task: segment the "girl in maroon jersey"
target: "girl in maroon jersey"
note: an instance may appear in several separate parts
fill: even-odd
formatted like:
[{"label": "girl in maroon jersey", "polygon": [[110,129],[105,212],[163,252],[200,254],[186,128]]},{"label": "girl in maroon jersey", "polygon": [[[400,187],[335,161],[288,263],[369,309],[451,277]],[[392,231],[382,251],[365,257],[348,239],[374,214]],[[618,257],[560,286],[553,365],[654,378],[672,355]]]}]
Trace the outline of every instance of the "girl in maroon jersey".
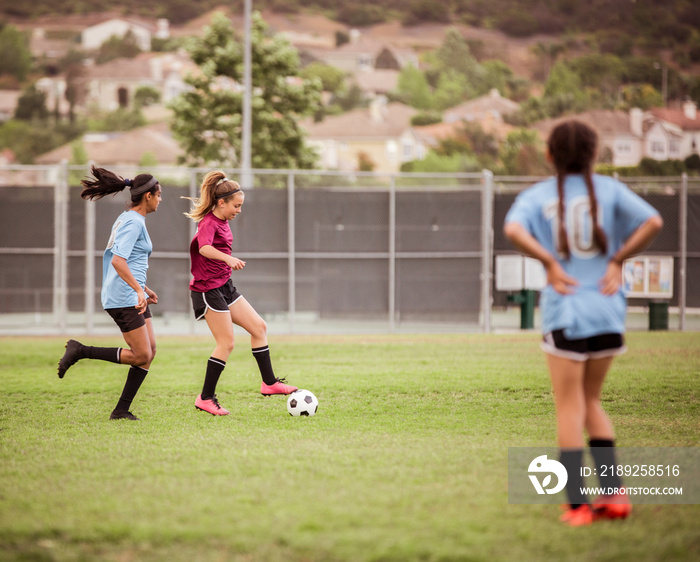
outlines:
[{"label": "girl in maroon jersey", "polygon": [[233,238],[228,221],[234,219],[241,211],[245,196],[237,182],[229,180],[221,170],[208,173],[203,179],[200,198],[194,201],[194,208],[185,215],[199,223],[190,247],[191,271],[193,278],[190,283],[190,289],[194,312],[197,319],[205,319],[216,341],[216,346],[208,362],[202,391],[195,401],[195,407],[214,415],[226,415],[230,412],[219,405],[215,392],[219,378],[234,347],[233,323],[250,333],[252,351],[259,367],[262,379],[260,392],[264,395],[289,394],[297,389],[276,377],[272,367],[267,338],[267,324],[233,285],[231,278],[232,271],[239,270],[246,266],[245,262],[231,255]]}]

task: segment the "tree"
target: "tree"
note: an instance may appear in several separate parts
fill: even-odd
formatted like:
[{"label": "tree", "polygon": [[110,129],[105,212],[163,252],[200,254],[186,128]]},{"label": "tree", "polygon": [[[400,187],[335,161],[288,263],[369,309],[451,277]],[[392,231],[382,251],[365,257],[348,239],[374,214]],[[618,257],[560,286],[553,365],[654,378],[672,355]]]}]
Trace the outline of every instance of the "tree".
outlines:
[{"label": "tree", "polygon": [[111,60],[122,57],[127,58],[132,58],[138,55],[141,51],[137,43],[136,38],[130,29],[123,37],[113,36],[108,39],[100,46],[96,60],[97,64],[102,64]]},{"label": "tree", "polygon": [[629,84],[621,87],[621,95],[626,109],[636,107],[647,110],[653,107],[659,107],[663,105],[662,94],[650,84]]},{"label": "tree", "polygon": [[589,54],[570,61],[569,65],[572,70],[577,73],[580,78],[582,84],[586,87],[593,87],[598,89],[605,95],[609,97],[615,97],[617,93],[619,86],[624,76],[625,69],[621,59],[613,55]]},{"label": "tree", "polygon": [[409,64],[400,71],[397,86],[398,97],[413,107],[419,109],[430,109],[432,106],[432,99],[430,87],[424,73],[420,70]]},{"label": "tree", "polygon": [[81,138],[74,140],[71,144],[71,158],[69,164],[72,165],[85,165],[85,169],[81,170],[71,170],[69,174],[69,185],[80,185],[80,180],[84,178],[89,160],[89,155]]},{"label": "tree", "polygon": [[135,91],[134,98],[134,107],[139,109],[159,102],[161,97],[160,91],[156,88],[152,86],[141,86]]},{"label": "tree", "polygon": [[323,91],[334,93],[338,92],[344,86],[345,72],[333,66],[318,62],[313,62],[300,71],[300,75],[307,80],[312,80],[317,77],[321,80]]},{"label": "tree", "polygon": [[75,124],[75,108],[84,100],[86,93],[86,87],[84,77],[84,55],[77,51],[71,49],[60,62],[59,66],[63,68],[66,82],[66,87],[64,96],[69,105],[69,121]]},{"label": "tree", "polygon": [[472,91],[465,75],[450,69],[440,74],[433,98],[433,107],[440,111],[457,105],[469,98],[469,95]]},{"label": "tree", "polygon": [[543,99],[543,107],[546,114],[551,117],[555,117],[567,112],[575,112],[584,110],[587,106],[588,95],[582,86],[580,77],[574,72],[564,63],[560,62],[554,66],[545,85],[545,89]]},{"label": "tree", "polygon": [[540,61],[542,65],[541,73],[539,77],[545,79],[549,75],[551,67],[556,61],[559,55],[565,51],[566,47],[560,43],[538,41],[531,49],[533,53]]},{"label": "tree", "polygon": [[32,65],[32,57],[27,36],[12,25],[5,25],[4,27],[0,26],[0,75],[5,74],[13,76],[20,82],[24,81],[30,70]]},{"label": "tree", "polygon": [[30,121],[34,119],[45,120],[49,114],[46,104],[46,93],[40,90],[33,84],[27,88],[19,98],[15,112],[14,117],[19,120]]},{"label": "tree", "polygon": [[[192,87],[169,104],[175,113],[171,128],[184,149],[187,162],[196,165],[239,165],[242,142],[243,93],[240,86],[244,83],[244,46],[232,29],[231,22],[222,14],[215,14],[203,37],[192,39],[188,44],[188,52],[200,71],[197,76],[189,76],[186,81]],[[313,167],[317,158],[316,153],[304,143],[304,135],[298,124],[300,118],[314,113],[320,106],[321,80],[305,80],[299,76],[300,68],[298,53],[281,35],[268,36],[266,24],[257,10],[252,16],[251,29],[251,71],[253,90],[251,94],[252,119],[251,162],[253,168],[307,169]]]},{"label": "tree", "polygon": [[549,168],[545,160],[544,155],[540,147],[541,143],[535,131],[526,129],[517,129],[508,134],[505,143],[501,146],[500,157],[503,164],[504,173],[508,175],[543,175],[549,173]]},{"label": "tree", "polygon": [[436,65],[441,71],[451,69],[456,71],[464,75],[473,83],[479,83],[482,77],[483,71],[473,55],[468,44],[462,36],[458,29],[454,28],[449,28],[446,33],[443,42],[439,48],[434,54],[437,61]]}]

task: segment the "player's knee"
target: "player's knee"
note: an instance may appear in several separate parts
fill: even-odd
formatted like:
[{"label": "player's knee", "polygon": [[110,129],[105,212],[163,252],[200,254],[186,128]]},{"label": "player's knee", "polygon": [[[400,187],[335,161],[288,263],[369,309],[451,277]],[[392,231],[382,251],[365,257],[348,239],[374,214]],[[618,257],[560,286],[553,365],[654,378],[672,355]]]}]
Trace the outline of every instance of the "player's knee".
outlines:
[{"label": "player's knee", "polygon": [[230,354],[234,349],[235,344],[233,339],[228,340],[228,339],[220,342],[219,341],[218,346],[221,350],[227,354]]},{"label": "player's knee", "polygon": [[265,321],[261,318],[259,318],[256,323],[254,328],[255,330],[254,336],[255,335],[259,337],[263,337],[267,335],[267,325]]},{"label": "player's knee", "polygon": [[147,364],[151,361],[153,356],[150,349],[144,349],[142,350],[138,350],[134,351],[134,363],[138,366]]}]

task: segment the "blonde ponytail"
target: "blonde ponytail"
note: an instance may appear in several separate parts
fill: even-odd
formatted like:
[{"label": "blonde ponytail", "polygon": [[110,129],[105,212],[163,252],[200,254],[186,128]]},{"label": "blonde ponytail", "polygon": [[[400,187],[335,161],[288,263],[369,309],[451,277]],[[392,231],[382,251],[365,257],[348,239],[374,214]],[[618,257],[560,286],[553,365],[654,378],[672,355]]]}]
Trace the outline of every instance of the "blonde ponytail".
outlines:
[{"label": "blonde ponytail", "polygon": [[227,200],[235,194],[241,192],[240,186],[237,182],[228,179],[223,171],[213,171],[206,174],[201,185],[201,192],[199,198],[182,197],[193,202],[194,206],[189,212],[183,213],[189,218],[197,222],[201,221],[208,213],[212,211],[220,199]]}]

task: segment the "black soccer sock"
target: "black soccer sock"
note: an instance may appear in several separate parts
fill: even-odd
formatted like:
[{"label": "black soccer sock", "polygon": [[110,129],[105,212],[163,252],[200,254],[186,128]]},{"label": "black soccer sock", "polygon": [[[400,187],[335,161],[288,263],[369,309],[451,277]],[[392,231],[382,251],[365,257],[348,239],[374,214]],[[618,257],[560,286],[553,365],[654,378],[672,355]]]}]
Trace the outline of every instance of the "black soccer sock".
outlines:
[{"label": "black soccer sock", "polygon": [[81,351],[81,358],[85,358],[106,361],[120,364],[121,348],[97,347],[83,345]]},{"label": "black soccer sock", "polygon": [[614,441],[610,439],[601,439],[589,438],[589,446],[596,465],[600,486],[604,488],[618,489],[622,486],[622,482],[620,478],[617,474],[617,467]]},{"label": "black soccer sock", "polygon": [[137,366],[131,366],[127,376],[127,379],[120,398],[116,407],[115,406],[115,411],[128,411],[132,402],[145,378],[148,374],[148,370]]},{"label": "black soccer sock", "polygon": [[268,385],[271,385],[277,382],[272,366],[270,356],[269,347],[268,345],[256,348],[252,348],[252,352],[257,362],[263,382]]},{"label": "black soccer sock", "polygon": [[217,385],[221,374],[226,366],[226,362],[220,359],[210,357],[208,361],[204,382],[201,394],[201,398],[204,400],[208,400],[214,397]]},{"label": "black soccer sock", "polygon": [[583,504],[588,504],[588,498],[582,493],[583,479],[581,472],[582,467],[583,449],[560,449],[560,461],[567,471],[568,478],[566,486],[567,496],[572,509],[576,508]]}]

